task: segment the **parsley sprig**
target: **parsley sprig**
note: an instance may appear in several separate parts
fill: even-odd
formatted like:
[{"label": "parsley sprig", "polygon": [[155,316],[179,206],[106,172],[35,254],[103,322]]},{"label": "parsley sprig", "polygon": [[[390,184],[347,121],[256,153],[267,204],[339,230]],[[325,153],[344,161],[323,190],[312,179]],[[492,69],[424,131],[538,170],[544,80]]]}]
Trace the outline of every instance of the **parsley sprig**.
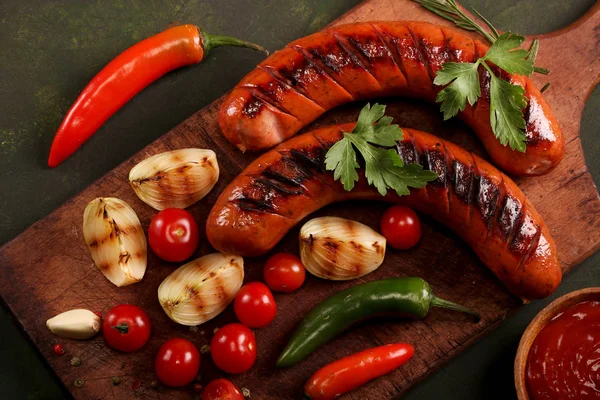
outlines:
[{"label": "parsley sprig", "polygon": [[369,184],[375,186],[382,196],[386,195],[388,189],[392,189],[399,195],[410,195],[409,187],[422,188],[429,182],[437,178],[437,174],[429,170],[424,170],[420,164],[405,164],[395,149],[390,148],[403,138],[403,133],[399,126],[392,123],[392,117],[384,116],[386,106],[378,104],[367,104],[361,111],[356,125],[352,132],[344,132],[342,139],[337,142],[328,150],[325,161],[327,170],[334,171],[334,179],[342,181],[345,191],[352,190],[359,178],[357,170],[360,166],[357,158],[356,149],[361,154],[365,165],[365,175]]},{"label": "parsley sprig", "polygon": [[527,105],[523,87],[512,84],[496,76],[488,62],[492,63],[510,74],[531,75],[533,71],[533,62],[528,51],[519,47],[525,39],[518,35],[508,32],[498,37],[486,54],[474,63],[457,63],[449,62],[444,64],[442,69],[438,71],[434,80],[435,85],[448,85],[438,93],[436,101],[441,103],[441,110],[444,115],[444,119],[449,119],[465,109],[467,102],[473,106],[481,94],[478,72],[479,65],[483,67],[490,73],[490,119],[492,130],[502,145],[508,145],[514,150],[525,152],[526,148],[524,130],[526,126],[522,111]]},{"label": "parsley sprig", "polygon": [[[491,31],[490,33],[482,26],[463,12],[457,4],[455,0],[413,0],[424,8],[441,17],[452,22],[457,26],[466,30],[479,32],[492,45],[500,35],[496,28],[480,13],[472,7],[471,10],[478,18],[482,20]],[[529,51],[531,55],[530,57],[534,62],[539,44],[539,40],[535,39],[532,43],[531,47]],[[534,71],[546,75],[550,72],[548,69],[540,67],[534,66]]]}]

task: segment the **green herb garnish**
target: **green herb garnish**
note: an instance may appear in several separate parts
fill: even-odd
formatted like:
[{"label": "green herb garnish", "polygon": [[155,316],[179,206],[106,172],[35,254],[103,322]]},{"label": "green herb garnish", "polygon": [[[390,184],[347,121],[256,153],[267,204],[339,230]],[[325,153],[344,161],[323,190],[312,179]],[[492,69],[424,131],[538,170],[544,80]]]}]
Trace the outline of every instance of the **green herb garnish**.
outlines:
[{"label": "green herb garnish", "polygon": [[526,138],[524,131],[526,125],[522,112],[527,104],[523,87],[512,84],[496,76],[487,62],[491,62],[511,74],[530,75],[533,71],[533,62],[527,50],[519,48],[523,41],[524,37],[508,32],[498,37],[485,56],[481,57],[474,63],[445,63],[442,69],[438,71],[434,80],[435,85],[448,85],[438,93],[436,101],[441,103],[441,110],[444,114],[444,119],[449,119],[465,109],[467,101],[470,105],[474,105],[481,93],[477,67],[482,66],[490,73],[490,119],[492,130],[502,145],[508,145],[514,150],[525,152],[526,148],[525,142]]},{"label": "green herb garnish", "polygon": [[378,104],[371,105],[367,104],[361,111],[356,125],[352,132],[343,132],[343,138],[332,146],[327,153],[325,161],[327,170],[334,171],[334,179],[341,181],[346,191],[352,190],[359,177],[356,170],[360,167],[357,158],[356,149],[361,154],[365,164],[365,175],[369,184],[375,186],[382,196],[386,195],[388,189],[392,189],[399,195],[410,195],[409,187],[422,188],[429,182],[437,178],[437,174],[429,170],[424,170],[420,164],[405,164],[395,149],[390,148],[403,138],[403,133],[399,126],[391,123],[393,118],[384,115],[386,106]]},{"label": "green herb garnish", "polygon": [[[455,0],[413,0],[424,8],[441,17],[452,22],[457,26],[466,30],[479,32],[492,45],[500,35],[496,28],[480,13],[475,9],[471,7],[471,11],[480,19],[484,22],[491,32],[486,31],[484,27],[468,16],[459,8]],[[550,72],[548,69],[540,67],[534,67],[535,72],[546,75]],[[535,48],[530,50],[530,53],[537,54],[537,46],[539,46],[539,42],[536,38],[532,44]],[[535,54],[531,59],[535,61]]]}]

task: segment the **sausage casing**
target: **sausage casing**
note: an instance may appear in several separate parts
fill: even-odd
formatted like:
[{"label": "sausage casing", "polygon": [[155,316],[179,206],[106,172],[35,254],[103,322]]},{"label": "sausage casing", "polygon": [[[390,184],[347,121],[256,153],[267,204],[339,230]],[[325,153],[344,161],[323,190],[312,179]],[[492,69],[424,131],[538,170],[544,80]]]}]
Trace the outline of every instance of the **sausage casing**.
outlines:
[{"label": "sausage casing", "polygon": [[[219,123],[222,131],[229,141],[243,150],[260,150],[272,147],[287,139],[328,110],[351,101],[392,96],[409,96],[434,102],[441,87],[433,85],[433,79],[445,62],[473,62],[488,51],[488,46],[469,37],[459,30],[420,22],[366,22],[333,27],[295,41],[266,59],[241,81],[226,98],[220,110]],[[502,145],[494,135],[490,124],[489,75],[482,67],[480,73],[482,95],[474,106],[469,106],[458,114],[473,130],[480,139],[495,164],[504,171],[517,175],[536,175],[545,173],[558,164],[564,155],[564,143],[561,130],[554,114],[530,79],[519,75],[510,75],[496,68],[500,77],[524,88],[528,104],[523,112],[526,123],[526,152],[522,153]]]},{"label": "sausage casing", "polygon": [[525,299],[542,298],[552,293],[561,281],[561,271],[554,242],[545,223],[524,194],[512,180],[486,161],[456,145],[426,133],[405,128],[403,139],[397,143],[397,150],[406,164],[418,163],[438,174],[438,178],[422,189],[410,189],[410,195],[400,196],[391,191],[383,198],[374,187],[368,185],[363,173],[352,191],[345,191],[339,181],[334,181],[332,172],[326,171],[324,166],[325,154],[332,145],[342,137],[342,131],[350,132],[355,124],[346,124],[327,127],[303,134],[289,140],[259,157],[228,185],[215,204],[207,220],[206,231],[210,243],[219,251],[247,256],[259,256],[271,250],[291,228],[309,214],[330,203],[353,199],[372,199],[404,204],[429,215],[448,226],[470,245],[477,255],[514,294]]}]

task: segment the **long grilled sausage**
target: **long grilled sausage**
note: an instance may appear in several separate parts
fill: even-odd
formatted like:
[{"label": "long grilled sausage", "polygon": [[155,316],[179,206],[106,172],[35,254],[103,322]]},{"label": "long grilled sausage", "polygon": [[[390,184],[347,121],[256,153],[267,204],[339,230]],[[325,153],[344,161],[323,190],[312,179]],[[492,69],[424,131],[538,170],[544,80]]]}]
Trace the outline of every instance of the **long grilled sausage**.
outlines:
[{"label": "long grilled sausage", "polygon": [[[440,87],[433,86],[433,78],[445,62],[472,62],[487,52],[488,46],[467,36],[458,30],[420,22],[372,22],[338,26],[297,40],[270,56],[244,78],[226,98],[220,110],[219,123],[222,131],[229,141],[244,151],[266,149],[282,142],[325,112],[339,105],[356,100],[401,95],[419,98],[434,102]],[[518,175],[538,175],[546,172],[558,164],[564,154],[564,144],[560,127],[553,113],[538,90],[527,77],[498,72],[502,78],[524,87],[528,103],[524,113],[526,124],[526,153],[520,153],[500,144],[493,134],[490,123],[489,74],[481,67],[480,74],[482,96],[473,107],[469,106],[459,115],[477,134],[493,160],[504,171]]]},{"label": "long grilled sausage", "polygon": [[525,196],[512,180],[484,160],[458,146],[426,133],[404,128],[404,139],[396,147],[405,163],[418,163],[438,173],[438,179],[422,189],[411,189],[411,195],[400,197],[390,191],[384,199],[362,176],[355,188],[347,193],[338,181],[334,181],[332,173],[324,169],[324,160],[327,150],[342,137],[341,131],[352,131],[353,124],[328,126],[289,140],[258,158],[230,183],[217,200],[207,220],[206,231],[210,243],[219,251],[247,256],[262,255],[274,247],[291,228],[307,215],[330,203],[352,199],[370,199],[401,203],[431,215],[454,231],[470,245],[478,256],[513,293],[525,299],[542,298],[552,293],[561,281],[561,271],[554,242],[545,223]]}]

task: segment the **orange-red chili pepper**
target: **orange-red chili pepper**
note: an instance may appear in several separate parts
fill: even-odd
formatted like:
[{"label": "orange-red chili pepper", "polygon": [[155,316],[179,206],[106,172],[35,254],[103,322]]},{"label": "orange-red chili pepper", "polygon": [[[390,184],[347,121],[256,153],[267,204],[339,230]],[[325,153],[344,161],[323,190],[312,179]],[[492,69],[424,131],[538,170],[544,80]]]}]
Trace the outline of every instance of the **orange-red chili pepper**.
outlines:
[{"label": "orange-red chili pepper", "polygon": [[223,46],[231,46],[246,47],[266,52],[265,49],[255,44],[231,37],[210,35],[193,25],[182,25],[167,29],[134,45],[123,52],[102,69],[84,89],[71,107],[55,135],[51,148],[48,161],[49,167],[56,167],[72,154],[112,115],[129,100],[148,85],[168,72],[180,67],[201,62],[212,48]]},{"label": "orange-red chili pepper", "polygon": [[304,387],[305,393],[311,400],[329,400],[334,399],[349,391],[357,388],[371,380],[386,374],[401,366],[411,358],[414,353],[413,345],[403,343],[386,345],[366,350],[343,358],[325,366],[317,371],[308,381]]}]

